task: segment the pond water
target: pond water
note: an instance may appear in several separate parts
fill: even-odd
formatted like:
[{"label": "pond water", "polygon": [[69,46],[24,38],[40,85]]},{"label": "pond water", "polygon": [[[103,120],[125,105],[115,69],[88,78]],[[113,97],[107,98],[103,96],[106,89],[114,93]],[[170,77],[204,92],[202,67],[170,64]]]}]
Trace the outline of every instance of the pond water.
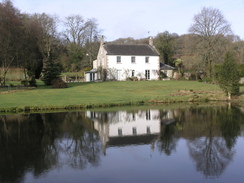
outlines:
[{"label": "pond water", "polygon": [[10,182],[25,183],[55,183],[70,182],[75,183],[86,182],[122,183],[135,182],[146,183],[150,182],[183,183],[231,183],[243,183],[244,177],[244,108],[240,106],[222,105],[224,106],[171,108],[163,106],[159,107],[137,107],[122,109],[96,110],[69,112],[32,114],[0,115],[0,183]]}]

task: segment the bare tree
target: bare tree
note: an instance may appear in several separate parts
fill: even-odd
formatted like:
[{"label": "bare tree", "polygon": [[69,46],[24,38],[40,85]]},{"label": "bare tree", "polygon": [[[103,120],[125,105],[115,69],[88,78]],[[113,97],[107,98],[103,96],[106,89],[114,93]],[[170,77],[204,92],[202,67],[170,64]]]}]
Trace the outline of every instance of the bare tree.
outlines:
[{"label": "bare tree", "polygon": [[223,15],[219,9],[212,8],[208,8],[204,7],[199,14],[194,15],[193,23],[190,27],[189,29],[189,33],[194,34],[196,43],[195,47],[205,63],[205,65],[207,69],[208,74],[211,78],[212,74],[212,63],[217,60],[216,59],[216,54],[222,51],[220,48],[224,48],[223,47],[226,42],[226,38],[224,37],[232,33],[231,27],[230,25]]},{"label": "bare tree", "polygon": [[34,14],[32,18],[38,22],[39,29],[38,44],[38,45],[43,57],[43,62],[45,68],[46,63],[50,58],[51,56],[52,48],[56,39],[57,35],[57,31],[58,17],[45,14],[46,13],[41,13],[43,14]]},{"label": "bare tree", "polygon": [[81,46],[82,45],[83,45],[85,40],[84,37],[84,33],[87,26],[83,17],[79,15],[71,15],[67,17],[66,16],[64,23],[64,24],[66,28],[64,32],[63,31],[63,36],[67,39],[68,43],[73,43]]},{"label": "bare tree", "polygon": [[9,0],[5,0],[2,4],[0,2],[0,62],[2,69],[2,75],[0,78],[0,84],[4,86],[5,86],[6,75],[10,67],[16,59],[19,51],[22,46],[21,37],[22,36],[21,32],[23,27],[19,10],[17,10]]},{"label": "bare tree", "polygon": [[98,24],[96,19],[92,18],[93,19],[89,19],[86,23],[87,27],[85,33],[86,41],[85,48],[86,54],[88,57],[89,58],[88,63],[89,66],[92,66],[92,61],[97,58],[97,53],[99,49],[100,44],[99,39],[99,35],[101,31],[98,28]]},{"label": "bare tree", "polygon": [[[67,17],[66,17],[64,22],[65,30],[63,33],[64,39],[65,39],[67,43],[69,62],[76,66],[76,70],[79,70],[81,66],[82,67],[88,66],[92,66],[92,62],[96,57],[97,52],[99,48],[99,44],[98,35],[100,31],[98,29],[98,25],[96,21],[96,19],[91,19],[85,20],[82,16],[78,15],[71,15]],[[85,59],[85,62],[81,62],[84,61]]]}]

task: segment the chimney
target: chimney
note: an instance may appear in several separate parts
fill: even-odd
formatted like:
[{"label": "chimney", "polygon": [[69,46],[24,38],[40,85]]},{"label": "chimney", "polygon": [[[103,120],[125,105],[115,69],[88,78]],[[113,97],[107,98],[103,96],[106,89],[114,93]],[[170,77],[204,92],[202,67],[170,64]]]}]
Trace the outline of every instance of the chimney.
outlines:
[{"label": "chimney", "polygon": [[154,46],[153,43],[153,39],[151,35],[149,38],[149,44],[150,46]]},{"label": "chimney", "polygon": [[102,35],[100,39],[100,45],[103,45],[104,43],[104,36]]}]

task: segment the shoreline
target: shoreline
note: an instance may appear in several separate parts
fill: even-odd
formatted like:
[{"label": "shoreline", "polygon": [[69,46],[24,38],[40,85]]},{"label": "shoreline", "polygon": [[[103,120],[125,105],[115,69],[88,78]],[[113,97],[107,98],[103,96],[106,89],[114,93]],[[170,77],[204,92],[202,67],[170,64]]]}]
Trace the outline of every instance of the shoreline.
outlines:
[{"label": "shoreline", "polygon": [[78,105],[58,106],[28,106],[20,107],[4,108],[0,108],[0,115],[8,114],[29,113],[38,113],[53,112],[57,112],[62,111],[60,112],[69,111],[83,110],[96,109],[104,109],[116,107],[129,107],[150,106],[172,106],[170,105],[179,106],[183,105],[190,106],[212,105],[223,104],[240,104],[244,102],[234,99],[236,100],[212,100],[204,101],[200,100],[190,101],[168,101],[142,102],[144,101],[137,102],[121,103],[100,104]]}]

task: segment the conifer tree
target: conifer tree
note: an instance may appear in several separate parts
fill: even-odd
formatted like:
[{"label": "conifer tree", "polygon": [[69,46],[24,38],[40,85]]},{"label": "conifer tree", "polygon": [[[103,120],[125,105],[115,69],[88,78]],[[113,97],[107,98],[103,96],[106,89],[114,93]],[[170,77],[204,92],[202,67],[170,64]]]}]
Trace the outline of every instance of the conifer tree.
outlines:
[{"label": "conifer tree", "polygon": [[227,52],[225,58],[223,65],[220,68],[217,74],[217,78],[220,88],[225,92],[228,97],[228,99],[231,99],[231,96],[236,95],[238,95],[240,90],[240,86],[239,82],[240,78],[237,65],[235,61],[235,59],[233,53],[229,52]]},{"label": "conifer tree", "polygon": [[44,81],[45,85],[52,85],[52,81],[56,79],[60,78],[61,70],[61,65],[57,63],[56,63],[51,59],[53,58],[50,58],[45,67],[44,69],[43,67],[43,75],[42,80]]}]

